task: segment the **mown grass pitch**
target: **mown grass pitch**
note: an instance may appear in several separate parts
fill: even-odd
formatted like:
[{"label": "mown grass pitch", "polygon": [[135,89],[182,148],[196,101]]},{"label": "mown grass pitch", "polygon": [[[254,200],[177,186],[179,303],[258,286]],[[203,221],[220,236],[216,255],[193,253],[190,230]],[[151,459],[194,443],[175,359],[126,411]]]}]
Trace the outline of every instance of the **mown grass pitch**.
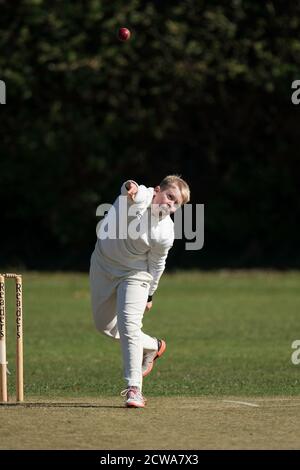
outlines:
[{"label": "mown grass pitch", "polygon": [[300,397],[287,398],[273,397],[256,398],[238,403],[237,397],[152,397],[148,407],[142,410],[124,408],[117,397],[107,397],[48,400],[34,399],[23,405],[0,406],[1,432],[0,449],[153,449],[200,449],[299,449],[300,443],[299,435]]}]

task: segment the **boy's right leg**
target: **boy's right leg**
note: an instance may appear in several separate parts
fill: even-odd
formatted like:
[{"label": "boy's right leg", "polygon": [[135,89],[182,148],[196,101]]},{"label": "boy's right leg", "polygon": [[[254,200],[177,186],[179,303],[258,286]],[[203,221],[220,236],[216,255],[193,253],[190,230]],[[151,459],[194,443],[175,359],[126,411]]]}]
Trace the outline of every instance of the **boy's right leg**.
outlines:
[{"label": "boy's right leg", "polygon": [[120,339],[117,322],[117,298],[116,289],[118,281],[115,278],[104,271],[96,260],[94,256],[92,256],[90,270],[90,282],[91,300],[94,323],[98,331],[106,335],[115,339]]},{"label": "boy's right leg", "polygon": [[152,351],[157,349],[157,339],[146,334],[142,331],[141,334],[141,340],[144,352],[147,351]]},{"label": "boy's right leg", "polygon": [[144,349],[143,353],[142,372],[143,377],[145,377],[150,374],[153,368],[154,362],[157,359],[163,355],[166,349],[166,343],[164,340],[155,338],[156,345],[155,349],[150,350]]}]

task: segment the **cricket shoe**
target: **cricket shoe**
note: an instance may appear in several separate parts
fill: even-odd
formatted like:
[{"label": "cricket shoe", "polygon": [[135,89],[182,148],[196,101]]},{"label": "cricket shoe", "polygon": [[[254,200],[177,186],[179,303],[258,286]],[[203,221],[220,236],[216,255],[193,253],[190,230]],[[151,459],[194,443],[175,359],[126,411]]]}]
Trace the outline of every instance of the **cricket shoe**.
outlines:
[{"label": "cricket shoe", "polygon": [[166,349],[166,342],[163,340],[157,339],[158,345],[158,350],[156,351],[151,351],[144,353],[143,357],[142,370],[142,376],[145,377],[152,371],[154,363],[154,361],[158,358],[162,356]]},{"label": "cricket shoe", "polygon": [[139,387],[134,386],[130,386],[125,390],[121,392],[121,396],[127,397],[126,398],[125,406],[129,408],[144,408],[146,404],[146,400],[143,396],[139,388]]}]

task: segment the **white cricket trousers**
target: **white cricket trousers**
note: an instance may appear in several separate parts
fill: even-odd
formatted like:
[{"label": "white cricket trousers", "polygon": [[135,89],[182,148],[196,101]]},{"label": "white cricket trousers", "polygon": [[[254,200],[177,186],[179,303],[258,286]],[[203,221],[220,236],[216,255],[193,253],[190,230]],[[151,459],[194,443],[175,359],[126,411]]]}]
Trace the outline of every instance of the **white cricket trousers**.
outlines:
[{"label": "white cricket trousers", "polygon": [[125,271],[120,267],[109,262],[100,254],[99,250],[95,250],[91,257],[90,276],[91,299],[94,322],[97,330],[114,339],[120,339],[123,359],[124,377],[128,387],[137,385],[142,391],[142,370],[143,350],[157,350],[157,339],[142,333],[142,321],[147,301],[150,284],[152,278],[151,274],[145,271]]}]

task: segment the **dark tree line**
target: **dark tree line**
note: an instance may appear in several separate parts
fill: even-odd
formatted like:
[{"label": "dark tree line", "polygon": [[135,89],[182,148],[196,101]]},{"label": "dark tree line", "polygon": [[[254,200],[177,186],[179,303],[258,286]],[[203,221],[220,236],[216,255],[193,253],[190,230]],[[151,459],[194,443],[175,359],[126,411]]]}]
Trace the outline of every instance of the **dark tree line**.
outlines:
[{"label": "dark tree line", "polygon": [[[205,203],[205,247],[199,252],[185,252],[183,242],[177,242],[170,257],[169,266],[191,267],[246,266],[300,267],[297,221],[300,215],[299,182],[299,108],[291,103],[291,82],[300,78],[300,7],[297,2],[269,1],[150,1],[134,0],[109,2],[101,0],[76,1],[2,0],[0,4],[0,79],[5,81],[7,89],[7,104],[1,107],[0,189],[1,211],[1,266],[25,266],[29,268],[87,268],[95,239],[96,207],[102,202],[112,202],[118,193],[121,182],[129,177],[152,187],[167,174],[179,173],[190,183],[193,203]],[[132,32],[132,39],[124,44],[117,40],[116,33],[119,26],[128,26]]]}]

